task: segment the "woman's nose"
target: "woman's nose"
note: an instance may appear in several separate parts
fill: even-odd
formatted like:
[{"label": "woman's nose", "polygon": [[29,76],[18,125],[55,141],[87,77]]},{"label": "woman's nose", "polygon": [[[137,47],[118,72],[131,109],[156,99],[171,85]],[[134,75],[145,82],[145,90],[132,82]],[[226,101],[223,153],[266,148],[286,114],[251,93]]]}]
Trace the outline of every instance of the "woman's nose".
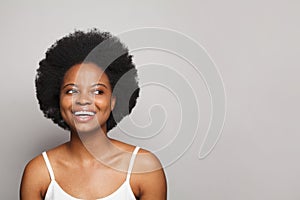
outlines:
[{"label": "woman's nose", "polygon": [[93,99],[93,97],[91,95],[83,93],[81,93],[78,95],[77,96],[75,100],[75,103],[79,105],[90,105],[92,103]]}]

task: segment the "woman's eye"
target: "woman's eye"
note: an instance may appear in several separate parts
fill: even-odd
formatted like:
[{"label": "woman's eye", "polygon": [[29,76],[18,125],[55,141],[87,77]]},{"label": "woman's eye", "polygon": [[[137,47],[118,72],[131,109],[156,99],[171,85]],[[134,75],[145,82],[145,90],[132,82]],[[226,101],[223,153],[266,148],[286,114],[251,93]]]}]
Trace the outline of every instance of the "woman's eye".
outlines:
[{"label": "woman's eye", "polygon": [[78,93],[78,91],[74,89],[69,89],[71,90],[67,90],[66,93],[67,94],[73,94]]},{"label": "woman's eye", "polygon": [[94,94],[98,95],[103,94],[103,91],[101,90],[96,90],[95,89]]}]

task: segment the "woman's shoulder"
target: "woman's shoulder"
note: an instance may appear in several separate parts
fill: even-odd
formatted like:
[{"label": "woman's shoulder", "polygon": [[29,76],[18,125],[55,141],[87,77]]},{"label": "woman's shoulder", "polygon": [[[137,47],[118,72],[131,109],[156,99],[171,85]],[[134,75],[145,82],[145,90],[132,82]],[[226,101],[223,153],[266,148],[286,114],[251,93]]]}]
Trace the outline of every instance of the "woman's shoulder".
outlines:
[{"label": "woman's shoulder", "polygon": [[[42,180],[48,180],[48,183],[50,179],[49,174],[44,156],[41,153],[29,161],[25,167],[24,172],[24,176],[32,177],[30,178],[33,179],[40,179],[37,181],[41,182],[45,182]],[[61,151],[60,150],[64,144],[63,144],[47,151],[47,154],[56,154],[57,151]]]},{"label": "woman's shoulder", "polygon": [[[166,199],[167,187],[167,183],[163,167],[160,161],[156,155],[152,152],[146,149],[140,148],[136,155],[131,173],[130,183],[133,190],[139,191],[140,196],[151,199]],[[123,147],[120,147],[128,150],[128,151],[132,153],[136,147],[128,144],[118,143]]]},{"label": "woman's shoulder", "polygon": [[[140,146],[136,156],[133,170],[137,172],[147,172],[154,171],[158,170],[162,168],[162,166],[159,160],[156,155],[152,152],[143,148],[140,148]],[[132,145],[116,140],[112,140],[112,143],[124,151],[127,152],[133,153],[136,147],[137,146]]]},{"label": "woman's shoulder", "polygon": [[24,171],[24,175],[34,178],[38,179],[43,177],[43,175],[47,174],[47,170],[44,159],[42,155],[43,154],[40,154],[29,161],[25,167]]},{"label": "woman's shoulder", "polygon": [[162,170],[162,166],[160,161],[156,155],[152,152],[148,150],[141,148],[138,152],[136,157],[134,171],[132,172],[139,173],[144,173],[153,172],[158,170]]},{"label": "woman's shoulder", "polygon": [[51,180],[50,179],[45,162],[42,155],[40,154],[28,162],[24,169],[21,185],[21,194],[26,196],[31,195],[39,195],[43,196]]}]

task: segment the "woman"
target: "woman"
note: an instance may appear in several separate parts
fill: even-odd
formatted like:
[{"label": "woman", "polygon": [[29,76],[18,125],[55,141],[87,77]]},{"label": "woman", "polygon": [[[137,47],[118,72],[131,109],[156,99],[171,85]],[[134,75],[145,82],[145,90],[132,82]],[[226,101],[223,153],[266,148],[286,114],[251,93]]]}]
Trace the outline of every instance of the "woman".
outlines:
[{"label": "woman", "polygon": [[128,54],[128,50],[119,40],[108,33],[94,29],[88,32],[77,31],[59,40],[47,50],[46,57],[40,63],[36,79],[36,88],[39,105],[45,116],[61,127],[70,131],[70,141],[46,152],[33,159],[26,165],[22,179],[20,191],[21,200],[84,199],[122,199],[161,200],[166,199],[166,181],[164,172],[159,161],[154,155],[147,151],[131,145],[108,138],[107,133],[125,116],[129,114],[135,105],[139,92],[136,69],[132,61],[132,56]]}]

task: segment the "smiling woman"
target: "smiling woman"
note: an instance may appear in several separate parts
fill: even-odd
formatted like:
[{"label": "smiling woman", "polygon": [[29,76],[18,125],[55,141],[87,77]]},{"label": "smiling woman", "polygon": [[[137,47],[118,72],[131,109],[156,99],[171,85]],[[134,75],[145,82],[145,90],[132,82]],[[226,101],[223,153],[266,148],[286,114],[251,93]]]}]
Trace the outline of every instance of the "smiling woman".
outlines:
[{"label": "smiling woman", "polygon": [[112,94],[112,91],[109,79],[105,73],[96,65],[92,63],[84,63],[75,65],[67,71],[63,80],[60,96],[60,108],[62,117],[71,129],[75,128],[77,132],[89,132],[94,131],[98,128],[101,128],[105,132],[107,132],[106,121],[108,120],[109,116],[115,105],[116,99]]},{"label": "smiling woman", "polygon": [[[127,115],[131,113],[139,93],[139,89],[137,81],[137,72],[127,49],[119,40],[108,33],[94,29],[88,32],[77,31],[57,41],[46,53],[46,57],[40,63],[36,79],[37,98],[41,109],[45,116],[61,127],[70,131],[70,141],[45,152],[33,159],[26,165],[21,182],[20,196],[21,200],[37,200],[44,199],[49,200],[58,199],[118,199],[127,200],[136,199],[147,200],[151,199],[161,200],[166,199],[166,181],[164,172],[158,159],[151,153],[143,149],[109,138],[106,133],[111,129]],[[122,84],[115,85],[122,77]]]}]

